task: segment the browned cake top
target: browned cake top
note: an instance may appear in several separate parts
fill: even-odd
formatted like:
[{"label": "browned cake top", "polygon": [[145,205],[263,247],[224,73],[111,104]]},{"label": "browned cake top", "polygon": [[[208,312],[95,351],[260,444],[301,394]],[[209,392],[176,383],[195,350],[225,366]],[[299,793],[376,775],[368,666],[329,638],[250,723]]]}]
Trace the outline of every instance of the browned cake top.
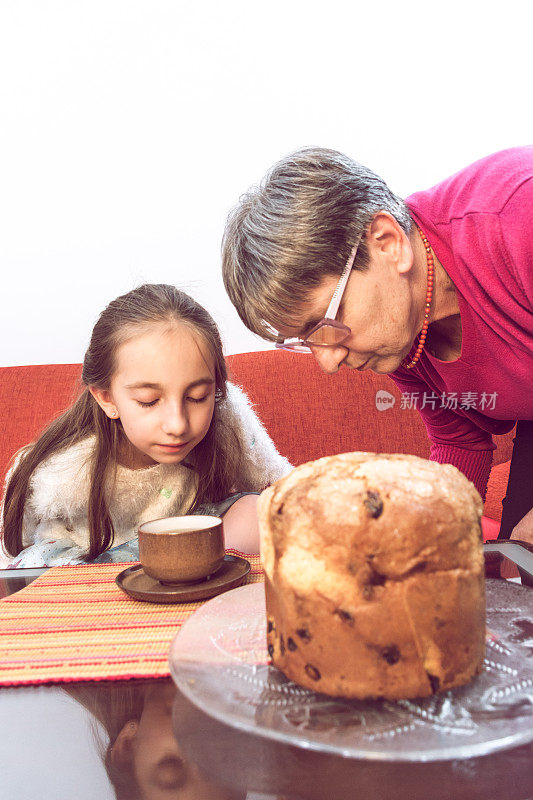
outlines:
[{"label": "browned cake top", "polygon": [[371,570],[376,580],[399,579],[418,571],[429,572],[459,568],[479,570],[482,557],[480,545],[480,519],[483,507],[481,499],[472,483],[456,468],[408,455],[355,452],[323,458],[300,466],[262,493],[259,505],[262,557],[266,572],[272,579],[274,567],[295,587],[304,592],[316,583],[315,579],[321,572],[323,583],[330,583]]}]

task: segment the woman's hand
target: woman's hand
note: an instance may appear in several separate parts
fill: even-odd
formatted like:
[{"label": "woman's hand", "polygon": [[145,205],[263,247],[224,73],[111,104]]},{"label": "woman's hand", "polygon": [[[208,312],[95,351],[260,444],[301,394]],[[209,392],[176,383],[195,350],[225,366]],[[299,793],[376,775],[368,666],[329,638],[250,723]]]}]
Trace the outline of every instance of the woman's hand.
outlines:
[{"label": "woman's hand", "polygon": [[533,545],[533,507],[517,524],[512,531],[510,538],[512,539],[525,541]]}]

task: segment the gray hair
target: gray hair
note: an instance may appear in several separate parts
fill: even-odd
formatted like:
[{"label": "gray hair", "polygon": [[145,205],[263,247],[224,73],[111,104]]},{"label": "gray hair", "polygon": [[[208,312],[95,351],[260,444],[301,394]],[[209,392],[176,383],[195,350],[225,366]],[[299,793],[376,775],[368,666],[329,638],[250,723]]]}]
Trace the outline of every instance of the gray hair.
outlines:
[{"label": "gray hair", "polygon": [[286,157],[273,166],[259,186],[251,189],[243,196],[228,217],[222,244],[222,261],[224,285],[243,322],[250,330],[271,341],[277,340],[276,331],[294,315],[295,309],[304,304],[310,290],[320,284],[324,276],[341,274],[353,246],[360,241],[354,269],[365,270],[368,265],[368,253],[364,235],[373,217],[381,210],[390,213],[406,233],[410,233],[412,223],[408,208],[404,201],[392,193],[383,180],[369,169],[338,152],[322,148],[304,148]]}]

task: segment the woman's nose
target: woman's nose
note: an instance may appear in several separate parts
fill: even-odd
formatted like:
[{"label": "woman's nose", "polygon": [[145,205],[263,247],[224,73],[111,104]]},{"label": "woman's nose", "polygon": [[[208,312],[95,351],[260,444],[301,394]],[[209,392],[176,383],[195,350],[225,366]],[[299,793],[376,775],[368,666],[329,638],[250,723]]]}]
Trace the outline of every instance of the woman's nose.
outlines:
[{"label": "woman's nose", "polygon": [[337,372],[340,366],[348,354],[348,349],[342,346],[330,347],[316,347],[311,346],[311,350],[321,369],[325,372],[329,374]]},{"label": "woman's nose", "polygon": [[178,437],[182,436],[188,431],[189,425],[188,418],[180,403],[170,403],[165,406],[162,422],[162,429],[164,433]]}]

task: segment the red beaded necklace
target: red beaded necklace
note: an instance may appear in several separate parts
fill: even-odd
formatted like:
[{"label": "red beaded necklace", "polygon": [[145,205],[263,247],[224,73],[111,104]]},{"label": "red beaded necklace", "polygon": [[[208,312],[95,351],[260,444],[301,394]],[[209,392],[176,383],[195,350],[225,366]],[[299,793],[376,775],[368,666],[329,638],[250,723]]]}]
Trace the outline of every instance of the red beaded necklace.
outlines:
[{"label": "red beaded necklace", "polygon": [[429,316],[433,290],[434,278],[434,263],[430,245],[427,238],[421,229],[417,225],[418,230],[426,251],[427,269],[427,284],[425,308],[424,319],[422,327],[420,332],[418,345],[414,356],[410,362],[404,365],[408,370],[414,367],[418,361],[424,348],[429,324]]}]

